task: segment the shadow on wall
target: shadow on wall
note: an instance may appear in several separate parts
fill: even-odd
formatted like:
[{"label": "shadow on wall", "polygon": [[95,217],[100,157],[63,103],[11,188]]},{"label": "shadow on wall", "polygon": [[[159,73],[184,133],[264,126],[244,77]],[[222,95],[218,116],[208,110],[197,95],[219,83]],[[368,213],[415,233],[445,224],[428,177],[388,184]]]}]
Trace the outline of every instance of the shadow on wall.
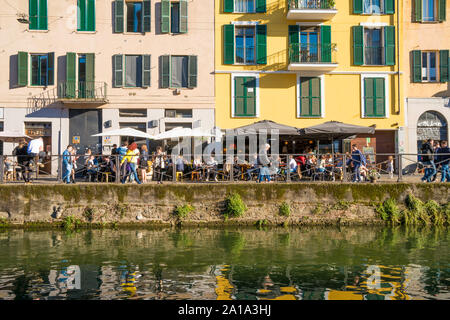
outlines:
[{"label": "shadow on wall", "polygon": [[433,95],[433,97],[447,98],[450,97],[450,81],[446,83],[447,85],[447,90],[439,92]]},{"label": "shadow on wall", "polygon": [[18,54],[14,55],[11,55],[10,57],[9,70],[9,89],[13,89],[18,87],[18,71],[17,73],[18,67]]},{"label": "shadow on wall", "polygon": [[155,27],[155,34],[158,35],[162,34],[161,31],[161,3],[159,2],[157,3],[155,3],[154,15]]}]

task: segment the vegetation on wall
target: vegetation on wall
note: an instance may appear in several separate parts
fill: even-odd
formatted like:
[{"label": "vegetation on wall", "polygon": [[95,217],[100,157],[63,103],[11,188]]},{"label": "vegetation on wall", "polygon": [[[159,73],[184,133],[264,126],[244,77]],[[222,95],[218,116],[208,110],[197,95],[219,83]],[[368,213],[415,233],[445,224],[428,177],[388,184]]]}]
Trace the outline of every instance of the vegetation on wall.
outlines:
[{"label": "vegetation on wall", "polygon": [[286,216],[286,217],[290,216],[291,212],[291,208],[289,204],[290,203],[284,202],[280,205],[279,210],[279,214],[282,216]]},{"label": "vegetation on wall", "polygon": [[248,209],[238,193],[232,193],[227,196],[227,197],[225,201],[225,210],[224,214],[226,218],[231,217],[242,217]]},{"label": "vegetation on wall", "polygon": [[195,208],[192,206],[188,204],[187,205],[179,206],[176,207],[174,211],[175,215],[180,219],[185,219]]}]

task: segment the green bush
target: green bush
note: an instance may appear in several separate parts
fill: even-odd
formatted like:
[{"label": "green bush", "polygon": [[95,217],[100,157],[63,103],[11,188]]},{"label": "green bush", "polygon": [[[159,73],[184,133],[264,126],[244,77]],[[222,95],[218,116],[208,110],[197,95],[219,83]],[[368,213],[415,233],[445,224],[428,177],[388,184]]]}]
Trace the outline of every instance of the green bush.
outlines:
[{"label": "green bush", "polygon": [[395,200],[391,198],[389,198],[377,207],[376,211],[379,213],[381,218],[385,221],[389,221],[396,224],[401,223],[402,215],[402,214]]},{"label": "green bush", "polygon": [[186,218],[189,214],[190,213],[194,210],[194,207],[190,205],[184,205],[182,206],[178,206],[176,207],[174,212],[176,216],[180,219],[182,219]]},{"label": "green bush", "polygon": [[62,225],[62,227],[67,230],[70,230],[79,228],[82,224],[81,220],[76,218],[73,216],[68,216],[63,220]]},{"label": "green bush", "polygon": [[234,217],[240,217],[244,215],[244,214],[248,209],[247,207],[241,198],[239,194],[235,193],[231,193],[233,194],[228,195],[225,201],[225,210],[224,214],[227,219],[229,216]]},{"label": "green bush", "polygon": [[279,214],[286,217],[290,216],[291,212],[291,209],[289,203],[285,202],[283,202],[279,208]]}]

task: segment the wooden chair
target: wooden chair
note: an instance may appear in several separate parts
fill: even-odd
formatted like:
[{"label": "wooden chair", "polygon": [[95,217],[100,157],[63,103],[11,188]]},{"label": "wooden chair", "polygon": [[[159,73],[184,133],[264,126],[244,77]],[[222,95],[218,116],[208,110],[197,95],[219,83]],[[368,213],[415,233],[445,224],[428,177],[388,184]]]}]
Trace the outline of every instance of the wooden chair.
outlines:
[{"label": "wooden chair", "polygon": [[101,172],[102,176],[101,177],[101,181],[104,182],[108,183],[109,181],[109,177],[111,174],[111,172]]},{"label": "wooden chair", "polygon": [[178,181],[179,177],[181,182],[183,179],[183,172],[181,172],[177,171],[176,174],[176,181]]},{"label": "wooden chair", "polygon": [[198,181],[200,181],[200,176],[201,176],[199,171],[192,171],[191,176],[191,180],[194,181],[194,175],[196,179]]}]

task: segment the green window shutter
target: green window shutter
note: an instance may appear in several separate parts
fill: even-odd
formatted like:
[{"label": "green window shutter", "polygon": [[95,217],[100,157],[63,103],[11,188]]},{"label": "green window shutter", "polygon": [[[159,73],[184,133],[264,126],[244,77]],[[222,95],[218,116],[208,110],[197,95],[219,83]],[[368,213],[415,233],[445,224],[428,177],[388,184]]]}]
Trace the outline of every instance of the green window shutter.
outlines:
[{"label": "green window shutter", "polygon": [[77,27],[77,31],[86,31],[86,0],[79,0],[77,1],[78,7]]},{"label": "green window shutter", "polygon": [[256,43],[257,49],[256,53],[257,57],[257,64],[267,64],[267,25],[256,25]]},{"label": "green window shutter", "polygon": [[235,77],[234,83],[235,87],[234,98],[235,105],[234,106],[234,116],[256,116],[256,77]]},{"label": "green window shutter", "polygon": [[47,54],[47,85],[49,86],[54,85],[54,76],[55,72],[54,68],[55,62],[55,56],[54,52],[52,52]]},{"label": "green window shutter", "polygon": [[362,26],[354,26],[353,29],[353,64],[356,65],[363,65],[364,63],[364,40],[363,36],[364,32],[364,27]]},{"label": "green window shutter", "polygon": [[87,53],[86,56],[86,82],[95,82],[95,54],[93,53]]},{"label": "green window shutter", "polygon": [[439,66],[440,64],[440,82],[448,82],[449,80],[449,50],[441,50],[440,53]]},{"label": "green window shutter", "polygon": [[246,92],[245,85],[245,77],[235,77],[234,79],[235,91],[234,96],[235,94],[234,101],[234,115],[237,116],[244,116],[245,114],[245,90]]},{"label": "green window shutter", "polygon": [[414,21],[417,22],[421,22],[422,20],[422,0],[414,0]]},{"label": "green window shutter", "polygon": [[67,53],[66,54],[66,77],[65,90],[61,91],[63,92],[63,97],[66,98],[73,98],[75,97],[76,85],[76,53],[73,53],[69,52]]},{"label": "green window shutter", "polygon": [[143,25],[143,32],[150,32],[151,30],[151,1],[149,0],[144,0],[143,3],[142,17]]},{"label": "green window shutter", "polygon": [[142,87],[150,87],[151,85],[151,55],[143,55],[142,58],[143,62],[142,63]]},{"label": "green window shutter", "polygon": [[40,0],[29,0],[29,22],[30,20],[29,29],[32,30],[37,30],[38,28],[38,1]]},{"label": "green window shutter", "polygon": [[362,14],[363,12],[363,0],[353,0],[353,14]]},{"label": "green window shutter", "polygon": [[301,77],[299,86],[300,90],[300,117],[321,117],[321,93],[320,78],[315,77],[313,78],[305,77]]},{"label": "green window shutter", "polygon": [[160,72],[160,88],[169,88],[170,86],[170,55],[162,55],[164,56],[160,56],[160,64],[159,68]]},{"label": "green window shutter", "polygon": [[321,31],[320,35],[321,41],[320,43],[321,47],[321,62],[330,63],[332,62],[331,55],[331,26],[330,26],[325,25],[321,26]]},{"label": "green window shutter", "polygon": [[385,79],[383,78],[375,78],[374,82],[375,88],[375,105],[374,103],[375,111],[374,116],[379,117],[384,117],[385,115]]},{"label": "green window shutter", "polygon": [[47,0],[39,0],[39,8],[38,12],[39,16],[39,24],[38,26],[39,30],[46,30],[48,29],[47,22],[48,15],[47,14]]},{"label": "green window shutter", "polygon": [[374,78],[367,78],[365,79],[364,80],[364,116],[367,117],[373,117],[375,114],[375,91],[374,86],[375,88],[375,83]]},{"label": "green window shutter", "polygon": [[245,110],[245,115],[248,116],[256,116],[256,78],[252,77],[247,77],[246,79],[245,88],[246,93]]},{"label": "green window shutter", "polygon": [[234,54],[235,56],[234,47],[234,25],[230,24],[232,25],[224,25],[223,28],[223,42],[224,48],[223,46],[224,58],[224,64],[234,64]]},{"label": "green window shutter", "polygon": [[386,26],[385,28],[384,26],[385,40],[385,65],[391,65],[389,66],[395,65],[395,27],[393,26]]},{"label": "green window shutter", "polygon": [[27,86],[28,84],[28,53],[26,52],[18,52],[18,86]]},{"label": "green window shutter", "polygon": [[171,4],[169,0],[161,0],[161,33],[169,33],[170,31],[170,10]]},{"label": "green window shutter", "polygon": [[95,31],[96,29],[96,13],[95,9],[96,1],[94,0],[88,0],[87,3],[87,31]]},{"label": "green window shutter", "polygon": [[446,0],[438,0],[438,18],[440,22],[446,21]]},{"label": "green window shutter", "polygon": [[124,72],[123,63],[123,55],[114,55],[113,58],[113,65],[114,83],[114,87],[123,87],[123,70]]},{"label": "green window shutter", "polygon": [[179,29],[180,33],[187,33],[188,31],[188,1],[186,0],[180,0],[180,25]]},{"label": "green window shutter", "polygon": [[394,14],[395,12],[395,1],[393,0],[384,0],[384,13],[387,14]]},{"label": "green window shutter", "polygon": [[256,0],[256,12],[259,13],[265,13],[266,11],[266,0]]},{"label": "green window shutter", "polygon": [[225,13],[230,13],[234,12],[234,0],[223,0],[224,4],[224,9],[223,9]]},{"label": "green window shutter", "polygon": [[114,32],[117,33],[123,33],[124,31],[124,0],[115,0],[114,21]]},{"label": "green window shutter", "polygon": [[290,63],[300,62],[299,45],[299,33],[300,27],[297,25],[289,25],[289,59]]},{"label": "green window shutter", "polygon": [[198,71],[198,60],[197,56],[189,56],[188,73],[188,88],[193,88],[197,87]]},{"label": "green window shutter", "polygon": [[412,82],[416,83],[420,83],[422,80],[422,52],[419,50],[416,50],[412,51]]}]

